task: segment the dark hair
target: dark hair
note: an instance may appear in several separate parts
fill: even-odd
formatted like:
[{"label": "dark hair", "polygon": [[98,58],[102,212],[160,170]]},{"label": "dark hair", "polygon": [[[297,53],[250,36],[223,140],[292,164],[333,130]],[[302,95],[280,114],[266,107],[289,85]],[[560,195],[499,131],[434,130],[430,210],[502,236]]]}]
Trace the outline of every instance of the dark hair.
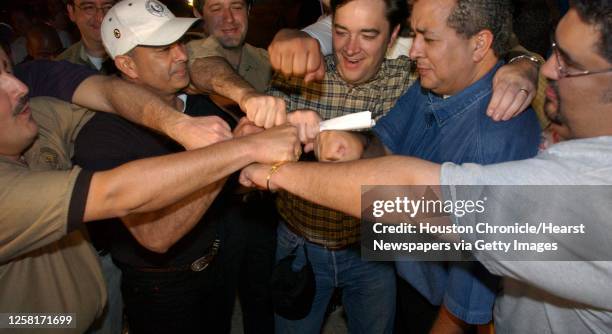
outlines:
[{"label": "dark hair", "polygon": [[490,30],[494,38],[492,48],[496,56],[500,57],[509,50],[510,40],[512,32],[512,19],[511,4],[509,0],[457,0],[455,6],[447,20],[447,25],[452,28],[459,34],[469,38],[475,35],[482,30]]},{"label": "dark hair", "polygon": [[[193,7],[200,13],[202,13],[203,7],[204,5],[206,0],[194,0],[193,3]],[[243,0],[246,4],[249,9],[252,6],[253,2],[253,0]]]},{"label": "dark hair", "polygon": [[598,44],[599,53],[603,57],[610,63],[612,63],[612,1],[608,0],[573,0],[571,3],[572,8],[576,10],[581,19],[587,23],[593,25],[600,33],[600,40]]},{"label": "dark hair", "polygon": [[[406,22],[408,15],[408,6],[406,0],[380,0],[385,3],[386,9],[385,16],[390,25],[390,32],[398,25],[403,26]],[[335,15],[337,9],[354,0],[331,0],[331,9],[332,15]]]}]

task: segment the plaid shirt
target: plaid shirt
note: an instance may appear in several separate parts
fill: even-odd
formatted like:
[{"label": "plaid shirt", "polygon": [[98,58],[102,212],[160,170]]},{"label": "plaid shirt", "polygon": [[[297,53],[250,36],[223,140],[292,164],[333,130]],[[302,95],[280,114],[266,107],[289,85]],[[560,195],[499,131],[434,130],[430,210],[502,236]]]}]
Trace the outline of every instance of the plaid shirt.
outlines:
[{"label": "plaid shirt", "polygon": [[[374,119],[378,119],[387,113],[395,104],[397,100],[417,78],[412,62],[406,57],[400,57],[396,59],[385,59],[375,77],[366,83],[356,86],[349,85],[341,78],[336,68],[334,56],[330,55],[325,58],[326,64],[326,74],[324,80],[318,83],[305,84],[300,78],[285,78],[277,74],[273,78],[269,91],[271,95],[281,97],[285,100],[288,111],[307,109],[316,111],[324,120],[356,112],[371,111]],[[304,200],[286,192],[281,192],[277,199],[277,207],[281,216],[294,231],[298,232],[309,241],[332,248],[339,248],[353,244],[360,240],[360,220]]]}]

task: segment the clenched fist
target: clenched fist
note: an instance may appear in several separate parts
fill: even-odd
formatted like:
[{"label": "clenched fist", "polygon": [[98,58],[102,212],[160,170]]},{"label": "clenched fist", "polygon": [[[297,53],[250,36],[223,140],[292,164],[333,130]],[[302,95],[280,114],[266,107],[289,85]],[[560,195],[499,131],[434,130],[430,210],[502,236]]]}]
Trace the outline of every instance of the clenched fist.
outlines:
[{"label": "clenched fist", "polygon": [[366,142],[365,137],[357,134],[346,131],[323,131],[317,137],[315,143],[315,154],[319,161],[326,161],[333,162],[357,160],[362,157]]},{"label": "clenched fist", "polygon": [[250,121],[254,122],[256,126],[268,129],[274,126],[286,123],[287,117],[285,103],[283,99],[276,97],[253,92],[245,95],[240,101],[240,108],[246,113],[247,117]]}]

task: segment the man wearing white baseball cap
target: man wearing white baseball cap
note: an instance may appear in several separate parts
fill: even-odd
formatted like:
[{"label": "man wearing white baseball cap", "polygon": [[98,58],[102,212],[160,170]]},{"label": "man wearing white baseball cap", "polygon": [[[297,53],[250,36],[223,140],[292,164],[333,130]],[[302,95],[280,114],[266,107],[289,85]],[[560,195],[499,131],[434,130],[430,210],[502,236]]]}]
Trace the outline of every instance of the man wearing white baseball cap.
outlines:
[{"label": "man wearing white baseball cap", "polygon": [[[223,246],[216,236],[216,224],[222,202],[216,198],[225,182],[225,178],[188,196],[179,202],[156,212],[143,215],[134,215],[112,221],[98,222],[103,234],[109,236],[109,250],[113,260],[122,271],[122,292],[131,333],[184,333],[199,332],[204,328],[215,333],[227,332],[226,325],[219,316],[222,291],[219,287],[222,283],[220,262],[216,255]],[[190,83],[186,52],[181,38],[197,18],[176,18],[163,4],[155,0],[125,0],[116,4],[104,17],[101,28],[103,44],[124,79],[147,88],[176,109],[192,116],[202,116],[210,120],[211,135],[210,144],[231,139],[250,127],[248,122],[243,122],[232,135],[229,124],[236,122],[204,96],[179,94]],[[109,169],[121,164],[142,158],[167,154],[180,150],[178,146],[157,134],[120,118],[96,115],[83,127],[76,140],[74,159],[82,167],[96,171]],[[214,162],[233,161],[246,153],[261,157],[273,154],[290,138],[280,134],[288,127],[279,127],[242,139],[234,140],[236,149],[244,140],[252,140],[259,151],[229,150],[216,157]],[[237,169],[228,167],[220,169],[226,178]]]},{"label": "man wearing white baseball cap", "polygon": [[125,0],[119,2],[111,8],[104,18],[101,28],[102,40],[107,52],[114,60],[117,55],[123,55],[138,45],[147,46],[159,46],[170,45],[182,37],[185,33],[198,19],[194,18],[178,18],[164,5],[160,2],[155,0]]}]

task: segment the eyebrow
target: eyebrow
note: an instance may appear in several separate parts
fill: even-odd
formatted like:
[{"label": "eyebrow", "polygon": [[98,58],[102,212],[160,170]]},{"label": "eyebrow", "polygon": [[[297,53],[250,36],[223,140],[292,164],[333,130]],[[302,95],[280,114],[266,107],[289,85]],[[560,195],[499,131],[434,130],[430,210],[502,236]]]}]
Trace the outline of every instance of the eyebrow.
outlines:
[{"label": "eyebrow", "polygon": [[579,63],[581,62],[576,61],[567,51],[563,49],[559,43],[559,42],[556,35],[556,30],[554,36],[555,36],[555,40],[557,47],[557,49],[563,58],[573,65],[575,65],[579,67],[584,67]]},{"label": "eyebrow", "polygon": [[[360,32],[363,33],[373,33],[380,34],[380,30],[373,28],[368,28],[364,29],[361,29]],[[339,28],[345,30],[349,30],[348,28],[343,26],[339,24],[334,24],[334,28]]]}]

